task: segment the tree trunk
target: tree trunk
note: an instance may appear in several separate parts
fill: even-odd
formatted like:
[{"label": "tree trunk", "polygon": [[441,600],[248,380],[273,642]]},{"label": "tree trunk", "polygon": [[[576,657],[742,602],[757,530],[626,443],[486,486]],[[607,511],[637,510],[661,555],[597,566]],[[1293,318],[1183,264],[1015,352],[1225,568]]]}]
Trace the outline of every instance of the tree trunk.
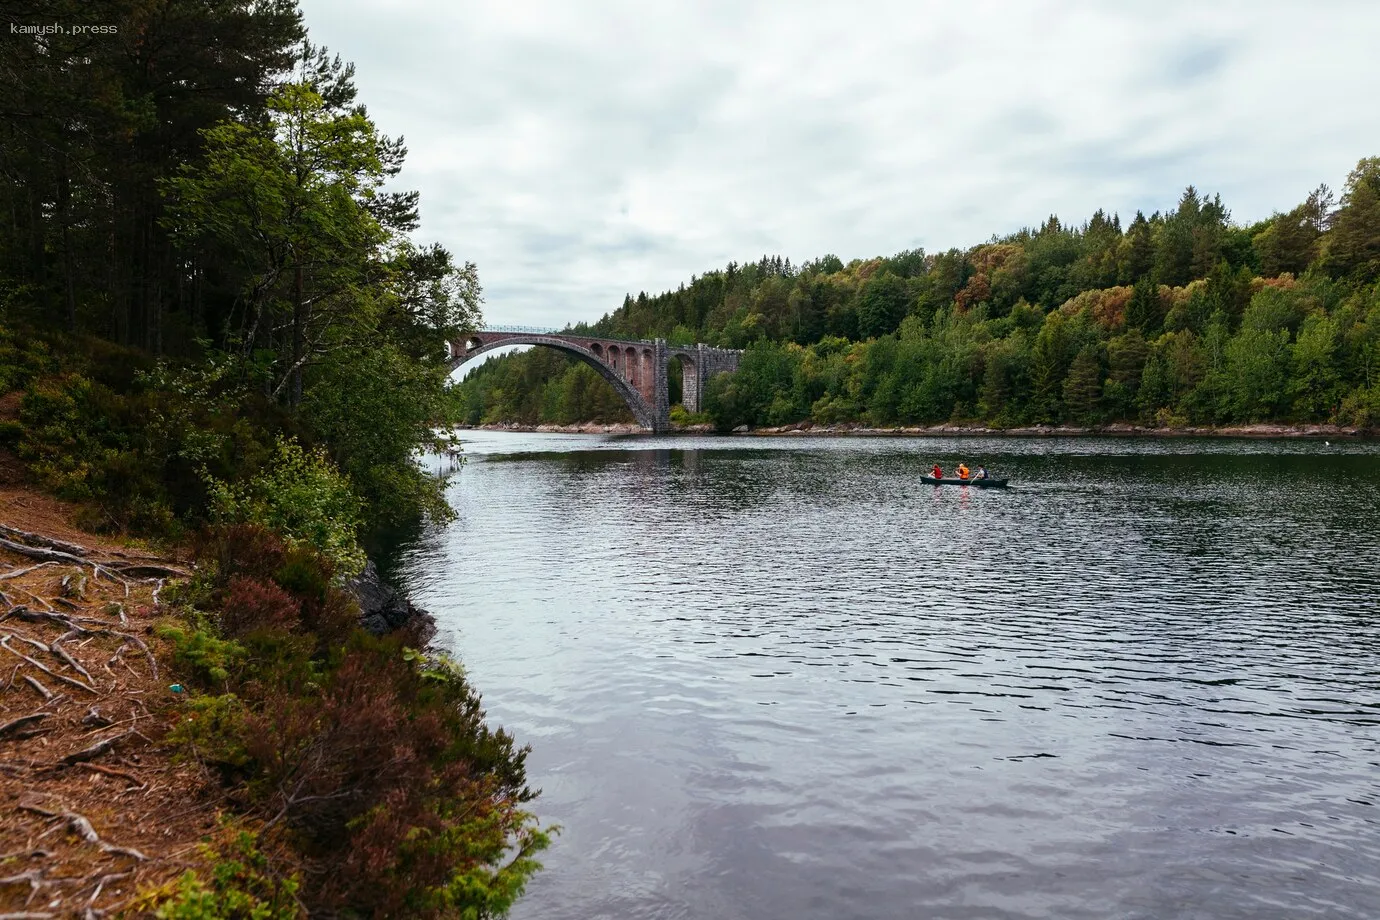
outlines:
[{"label": "tree trunk", "polygon": [[77,333],[77,321],[75,283],[75,270],[72,239],[70,206],[71,192],[67,159],[65,153],[60,159],[56,203],[56,209],[61,235],[63,257],[63,282],[68,332]]},{"label": "tree trunk", "polygon": [[289,388],[289,404],[294,408],[299,407],[302,396],[302,372],[301,363],[305,348],[304,269],[299,261],[294,272],[294,286],[291,372],[292,378]]}]

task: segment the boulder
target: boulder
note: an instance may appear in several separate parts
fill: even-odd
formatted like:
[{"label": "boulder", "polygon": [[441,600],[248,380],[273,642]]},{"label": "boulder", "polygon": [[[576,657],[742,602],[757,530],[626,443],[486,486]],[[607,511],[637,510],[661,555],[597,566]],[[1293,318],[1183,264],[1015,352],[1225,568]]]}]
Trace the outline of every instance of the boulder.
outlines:
[{"label": "boulder", "polygon": [[361,625],[373,635],[383,635],[405,627],[417,630],[432,621],[430,615],[414,605],[400,592],[381,578],[372,559],[360,574],[347,583],[347,588],[356,598],[361,610]]}]

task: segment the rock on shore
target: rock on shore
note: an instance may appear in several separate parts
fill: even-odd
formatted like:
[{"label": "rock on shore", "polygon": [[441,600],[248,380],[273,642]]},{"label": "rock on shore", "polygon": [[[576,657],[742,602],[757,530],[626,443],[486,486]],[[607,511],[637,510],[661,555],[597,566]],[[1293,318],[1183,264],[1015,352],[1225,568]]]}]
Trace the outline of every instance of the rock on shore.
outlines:
[{"label": "rock on shore", "polygon": [[1265,423],[1216,427],[1202,426],[1167,428],[1118,423],[1088,427],[1042,425],[1001,429],[974,425],[949,424],[929,426],[874,428],[855,423],[817,426],[809,422],[783,426],[754,428],[740,425],[732,433],[756,436],[791,435],[846,435],[867,437],[926,436],[995,436],[1040,437],[1119,435],[1162,438],[1189,437],[1358,439],[1378,436],[1377,430],[1324,424],[1294,425]]},{"label": "rock on shore", "polygon": [[382,635],[405,628],[421,637],[429,638],[434,631],[434,620],[429,613],[413,604],[399,591],[381,578],[372,559],[357,577],[348,582],[347,586],[360,605],[362,626],[374,635]]}]

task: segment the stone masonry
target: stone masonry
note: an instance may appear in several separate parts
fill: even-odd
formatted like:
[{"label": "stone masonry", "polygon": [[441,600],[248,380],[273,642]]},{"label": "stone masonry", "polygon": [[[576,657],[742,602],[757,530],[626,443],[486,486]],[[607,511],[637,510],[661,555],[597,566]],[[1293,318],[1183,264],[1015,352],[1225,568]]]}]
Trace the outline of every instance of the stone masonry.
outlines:
[{"label": "stone masonry", "polygon": [[487,351],[510,345],[536,345],[558,349],[574,356],[594,368],[619,394],[630,407],[639,425],[655,432],[670,431],[668,381],[667,374],[670,358],[680,358],[683,374],[683,405],[688,412],[700,412],[706,383],[717,373],[736,371],[742,352],[699,344],[692,346],[668,346],[664,340],[632,341],[541,332],[494,329],[475,332],[451,343],[451,368],[455,367]]}]

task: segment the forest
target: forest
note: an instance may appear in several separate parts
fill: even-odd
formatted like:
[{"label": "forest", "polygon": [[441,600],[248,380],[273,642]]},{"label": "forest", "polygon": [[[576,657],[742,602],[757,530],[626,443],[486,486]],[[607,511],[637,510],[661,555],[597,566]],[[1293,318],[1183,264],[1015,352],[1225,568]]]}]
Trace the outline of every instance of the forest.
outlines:
[{"label": "forest", "polygon": [[[1372,428],[1380,422],[1380,159],[1367,157],[1349,174],[1339,197],[1323,184],[1290,210],[1250,225],[1235,223],[1221,198],[1189,186],[1171,209],[1123,220],[1100,210],[1079,225],[1056,218],[964,250],[904,251],[888,258],[841,260],[832,254],[796,265],[778,256],[711,271],[659,296],[639,293],[586,329],[610,336],[746,348],[740,371],[711,380],[703,405],[716,427],[854,423],[878,427],[946,423],[1009,427],[1036,425],[1098,426],[1122,421],[1160,428],[1264,422],[1323,423]],[[587,367],[535,349],[490,359],[467,376],[453,394],[460,417],[472,424],[515,422],[530,424],[623,419],[616,396]]]},{"label": "forest", "polygon": [[[165,678],[142,710],[146,762],[167,762],[185,800],[214,804],[220,827],[177,852],[182,878],[138,892],[140,917],[495,917],[508,912],[549,839],[528,809],[523,747],[489,723],[459,664],[430,648],[424,623],[380,637],[363,632],[358,597],[348,586],[391,531],[450,516],[442,481],[420,469],[417,452],[449,446],[448,341],[480,320],[478,270],[439,245],[419,242],[418,193],[397,190],[407,148],[383,131],[360,100],[353,65],[312,42],[294,0],[30,0],[0,4],[9,23],[40,24],[0,43],[0,502],[60,501],[77,526],[178,560],[196,574],[155,594],[140,629]],[[3,615],[69,622],[55,607],[33,611],[9,581]],[[24,773],[25,794],[43,792],[57,773]],[[14,835],[5,840],[2,875],[18,871]],[[25,701],[20,690],[0,701],[6,719]],[[100,820],[129,822],[112,800]],[[21,557],[46,551],[9,541]],[[76,588],[65,610],[85,610]],[[0,898],[30,894],[11,883]]]}]

